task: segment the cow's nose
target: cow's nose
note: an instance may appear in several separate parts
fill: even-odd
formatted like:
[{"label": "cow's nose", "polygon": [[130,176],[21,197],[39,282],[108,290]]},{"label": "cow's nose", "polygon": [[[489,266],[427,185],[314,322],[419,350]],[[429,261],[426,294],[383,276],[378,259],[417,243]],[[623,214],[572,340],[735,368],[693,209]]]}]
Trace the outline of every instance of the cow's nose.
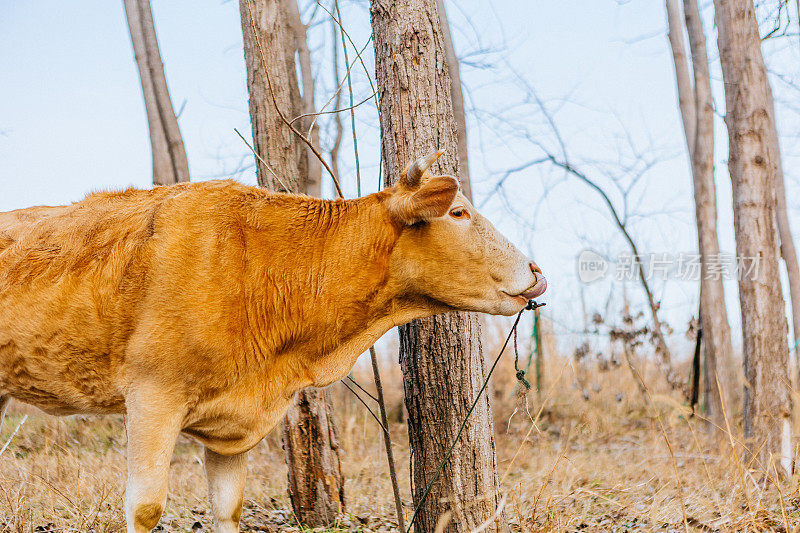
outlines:
[{"label": "cow's nose", "polygon": [[534,275],[538,274],[541,275],[542,273],[541,269],[535,263],[531,262],[530,261],[529,266],[530,270],[534,273]]}]

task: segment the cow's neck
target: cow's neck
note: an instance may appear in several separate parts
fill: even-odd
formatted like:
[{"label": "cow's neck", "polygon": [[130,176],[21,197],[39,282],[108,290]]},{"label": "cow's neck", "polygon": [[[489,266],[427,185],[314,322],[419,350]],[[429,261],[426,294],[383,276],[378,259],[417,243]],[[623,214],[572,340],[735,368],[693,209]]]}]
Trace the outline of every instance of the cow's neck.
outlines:
[{"label": "cow's neck", "polygon": [[254,345],[272,371],[281,369],[279,373],[290,377],[288,386],[326,385],[346,375],[359,355],[393,326],[426,314],[423,303],[399,295],[404,291],[389,274],[390,256],[401,230],[391,221],[377,194],[357,200],[326,202],[310,199],[300,199],[271,213],[279,227],[264,226],[248,245],[258,247],[248,255],[258,257],[251,277],[249,315]]}]

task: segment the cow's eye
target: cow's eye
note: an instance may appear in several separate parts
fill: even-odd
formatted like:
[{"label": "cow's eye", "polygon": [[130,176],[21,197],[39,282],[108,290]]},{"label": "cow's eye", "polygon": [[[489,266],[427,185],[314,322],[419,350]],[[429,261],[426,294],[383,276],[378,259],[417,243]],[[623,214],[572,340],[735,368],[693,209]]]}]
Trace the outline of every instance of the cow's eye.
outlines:
[{"label": "cow's eye", "polygon": [[458,207],[453,209],[449,212],[450,216],[457,219],[466,219],[470,218],[469,212],[465,208],[461,207]]}]

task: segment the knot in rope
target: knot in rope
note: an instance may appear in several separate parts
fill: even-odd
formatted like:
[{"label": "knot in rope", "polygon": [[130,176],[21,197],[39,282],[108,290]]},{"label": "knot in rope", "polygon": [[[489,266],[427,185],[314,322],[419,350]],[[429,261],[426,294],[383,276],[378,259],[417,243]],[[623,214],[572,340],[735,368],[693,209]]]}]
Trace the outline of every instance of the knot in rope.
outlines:
[{"label": "knot in rope", "polygon": [[519,382],[525,387],[525,389],[529,390],[531,389],[531,385],[527,379],[525,378],[525,374],[526,374],[525,370],[518,369],[516,373],[516,377]]}]

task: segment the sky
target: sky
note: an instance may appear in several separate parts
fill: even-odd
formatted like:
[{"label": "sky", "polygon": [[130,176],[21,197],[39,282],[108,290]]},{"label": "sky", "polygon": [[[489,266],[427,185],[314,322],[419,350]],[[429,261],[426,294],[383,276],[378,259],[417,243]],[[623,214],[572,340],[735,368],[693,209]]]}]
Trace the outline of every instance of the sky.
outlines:
[{"label": "sky", "polygon": [[[614,202],[623,206],[623,198],[607,176],[617,176],[630,190],[627,201],[632,232],[647,253],[688,254],[696,250],[690,175],[677,102],[672,62],[666,38],[664,3],[644,0],[518,1],[489,2],[468,0],[446,3],[456,48],[460,57],[468,118],[471,173],[476,206],[521,248],[532,255],[549,279],[546,310],[562,340],[574,344],[593,337],[582,334],[584,313],[609,308],[610,321],[616,320],[623,297],[642,307],[638,284],[607,279],[584,286],[576,277],[576,257],[586,248],[613,259],[626,248],[598,197],[588,187],[546,164],[531,165],[508,176],[500,193],[494,188],[507,171],[541,158],[544,150],[568,157],[609,190]],[[151,160],[144,104],[121,1],[5,0],[0,8],[0,203],[0,211],[44,204],[54,205],[77,201],[91,191],[151,185]],[[151,0],[170,92],[177,110],[193,180],[231,177],[255,184],[252,155],[233,129],[250,138],[246,82],[238,1]],[[792,226],[800,233],[797,164],[798,114],[792,104],[800,45],[796,36],[766,41],[763,48],[773,74]],[[710,1],[702,1],[717,110],[716,159],[721,250],[734,252],[730,183],[726,169],[727,137],[722,119],[724,104]],[[357,63],[351,72],[356,102],[372,93],[367,75],[375,77],[367,2],[342,0],[342,21],[354,43],[363,49],[367,72]],[[331,97],[331,28],[325,11],[303,1],[305,21],[313,15],[310,38],[317,82],[317,107]],[[686,351],[681,335],[690,316],[697,313],[697,281],[655,281],[664,315],[676,331],[673,342]],[[374,104],[366,103],[355,111],[363,194],[377,190],[379,134]],[[343,185],[347,196],[357,195],[351,138],[341,147]],[[736,282],[727,280],[726,298],[736,341],[740,338]],[[331,140],[330,121],[321,119],[323,149]],[[547,110],[563,141],[563,148],[542,108]],[[646,166],[646,172],[633,184],[632,175]]]}]

